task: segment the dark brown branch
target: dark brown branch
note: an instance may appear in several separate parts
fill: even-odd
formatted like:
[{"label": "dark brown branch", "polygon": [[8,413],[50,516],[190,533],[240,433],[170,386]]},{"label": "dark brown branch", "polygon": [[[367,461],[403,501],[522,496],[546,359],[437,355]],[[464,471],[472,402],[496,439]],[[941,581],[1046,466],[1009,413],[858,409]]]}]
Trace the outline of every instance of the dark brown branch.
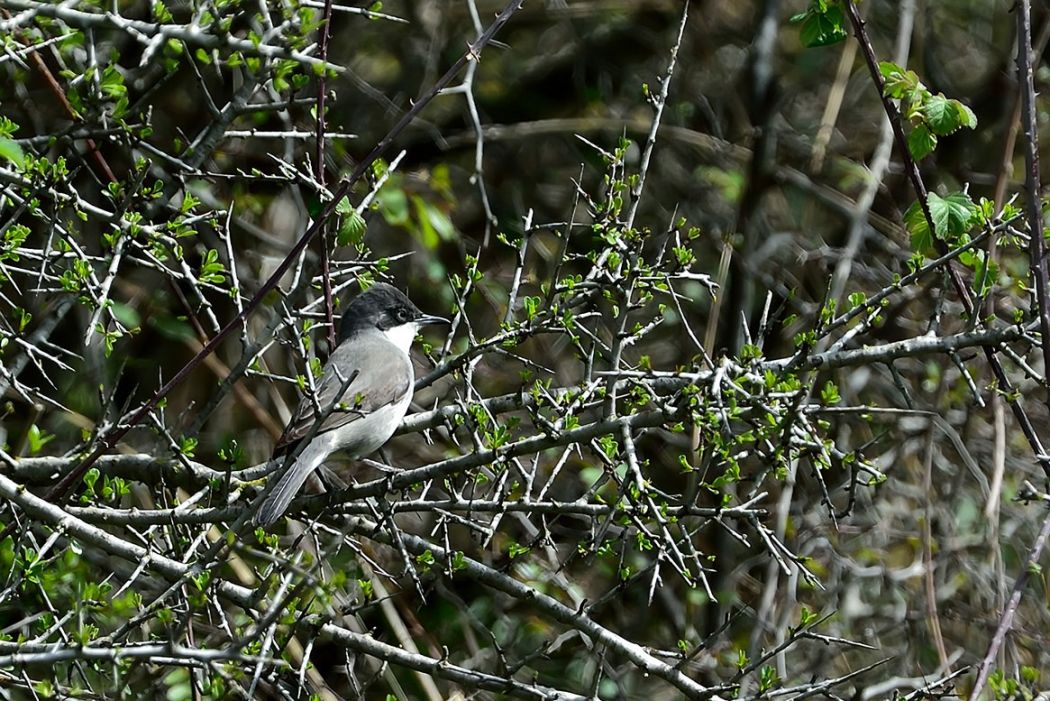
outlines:
[{"label": "dark brown branch", "polygon": [[[1050,310],[1047,297],[1048,279],[1045,257],[1046,253],[1043,235],[1043,218],[1041,210],[1038,130],[1032,61],[1031,10],[1030,0],[1021,0],[1015,11],[1018,29],[1017,41],[1018,51],[1017,58],[1019,85],[1022,107],[1022,126],[1024,134],[1026,174],[1025,187],[1025,206],[1030,236],[1030,266],[1036,290],[1044,367],[1050,368]],[[1050,394],[1046,400],[1050,408]]]},{"label": "dark brown branch", "polygon": [[[320,233],[320,256],[325,315],[327,326],[327,336],[330,352],[334,351],[336,343],[329,249],[328,222],[323,222]],[[318,77],[316,113],[317,117],[315,163],[314,168],[316,181],[324,188],[326,181],[325,150],[326,108],[326,83],[327,71],[322,71]],[[332,15],[332,0],[325,0],[325,5],[319,40],[319,54],[322,61],[327,61]]]}]

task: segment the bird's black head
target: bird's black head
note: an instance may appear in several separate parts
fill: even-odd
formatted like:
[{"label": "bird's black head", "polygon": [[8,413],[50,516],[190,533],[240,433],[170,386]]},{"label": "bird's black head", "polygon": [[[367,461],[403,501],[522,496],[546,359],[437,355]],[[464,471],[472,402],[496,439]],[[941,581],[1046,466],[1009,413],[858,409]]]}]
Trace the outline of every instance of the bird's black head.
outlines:
[{"label": "bird's black head", "polygon": [[366,329],[376,329],[388,333],[393,329],[409,326],[410,338],[414,337],[416,329],[422,325],[438,323],[448,323],[445,319],[423,314],[406,295],[391,285],[384,283],[377,283],[354,298],[349,304],[340,321],[339,334],[339,343]]}]

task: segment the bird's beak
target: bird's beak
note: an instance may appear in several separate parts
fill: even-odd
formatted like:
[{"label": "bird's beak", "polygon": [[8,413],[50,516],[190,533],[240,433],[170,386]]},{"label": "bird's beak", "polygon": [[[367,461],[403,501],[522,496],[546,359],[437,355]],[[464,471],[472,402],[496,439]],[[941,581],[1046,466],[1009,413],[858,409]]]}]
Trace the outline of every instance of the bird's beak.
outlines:
[{"label": "bird's beak", "polygon": [[446,318],[429,315],[421,315],[416,321],[417,324],[421,326],[427,325],[446,324],[450,323]]}]

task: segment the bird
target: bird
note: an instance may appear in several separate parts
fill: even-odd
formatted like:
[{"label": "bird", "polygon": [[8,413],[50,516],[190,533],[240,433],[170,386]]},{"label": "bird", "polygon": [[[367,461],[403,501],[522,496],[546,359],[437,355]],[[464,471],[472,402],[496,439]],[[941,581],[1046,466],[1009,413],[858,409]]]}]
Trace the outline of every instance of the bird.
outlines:
[{"label": "bird", "polygon": [[414,372],[409,350],[420,328],[426,325],[449,323],[445,318],[425,314],[401,291],[387,283],[376,283],[354,298],[341,317],[336,347],[323,367],[314,398],[304,397],[275,445],[274,459],[293,454],[304,440],[308,441],[289,468],[282,474],[252,518],[256,526],[267,526],[279,519],[309,476],[333,453],[341,450],[352,458],[362,458],[376,451],[388,441],[406,413],[414,392]]}]

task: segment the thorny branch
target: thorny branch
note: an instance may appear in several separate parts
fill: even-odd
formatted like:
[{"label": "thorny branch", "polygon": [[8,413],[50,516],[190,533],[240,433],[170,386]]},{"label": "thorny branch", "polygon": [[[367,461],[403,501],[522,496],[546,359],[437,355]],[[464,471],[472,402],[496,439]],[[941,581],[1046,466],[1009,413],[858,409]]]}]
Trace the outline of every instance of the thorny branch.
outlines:
[{"label": "thorny branch", "polygon": [[[1026,216],[997,211],[966,237],[917,262],[896,242],[906,234],[880,200],[891,193],[893,142],[931,230],[935,228],[918,165],[908,152],[901,110],[882,97],[889,125],[861,159],[836,153],[836,118],[850,73],[845,60],[816,137],[780,118],[779,2],[764,3],[749,70],[756,132],[740,139],[724,120],[745,106],[715,107],[692,71],[709,19],[675,6],[639,82],[658,81],[618,113],[491,124],[501,96],[556,74],[574,46],[555,24],[544,41],[564,47],[524,62],[519,33],[481,53],[522,2],[511,1],[486,28],[478,2],[416,18],[325,2],[151,3],[145,14],[100,3],[3,0],[1,71],[20,100],[17,129],[0,121],[0,147],[24,157],[0,158],[0,493],[6,529],[0,540],[0,686],[69,696],[118,681],[141,695],[164,689],[200,698],[392,695],[399,699],[484,695],[543,699],[609,698],[647,693],[709,699],[864,695],[875,687],[945,695],[956,676],[951,626],[969,615],[941,597],[955,562],[975,555],[960,513],[934,499],[1004,488],[984,475],[984,433],[967,422],[994,392],[1007,399],[1040,464],[1040,421],[1022,406],[1031,387],[1045,385],[1047,325],[1029,27],[1017,12],[1028,169]],[[298,395],[311,395],[339,300],[379,278],[396,281],[427,309],[452,308],[449,336],[417,343],[416,404],[384,451],[324,480],[294,502],[286,536],[241,528],[273,468],[268,449]],[[759,315],[739,304],[729,323],[743,340],[730,356],[702,340],[718,315],[719,206],[746,221],[748,289],[766,288]],[[965,262],[991,246],[1009,253],[1027,239],[1040,315],[1027,322],[1014,290],[985,272],[988,317],[963,278]],[[370,35],[417,39],[428,83],[398,88],[419,98],[404,106],[368,83],[394,64],[368,63]],[[883,667],[897,629],[916,620],[938,631],[940,668],[892,676]],[[506,179],[507,164],[554,163],[542,140],[562,138],[578,152],[524,201]],[[979,691],[1022,602],[1020,575],[977,679]],[[875,54],[855,5],[843,4],[879,93],[883,90]],[[718,203],[670,195],[697,182],[752,194]],[[409,127],[439,94],[461,103],[415,133]],[[868,179],[858,190],[804,163],[863,169]],[[905,602],[914,579],[922,578],[925,614],[882,605],[888,595]],[[347,88],[379,107],[381,129],[357,119]],[[893,539],[922,520],[922,554]],[[807,230],[824,219],[849,229],[843,238]],[[912,4],[905,5],[897,46],[907,47]],[[405,140],[406,159],[379,161],[396,140]],[[42,92],[17,71],[42,65]],[[968,319],[939,290],[947,279]],[[1026,560],[1036,566],[1049,519]],[[350,68],[344,36],[362,48]],[[435,81],[448,55],[461,58]],[[549,15],[591,11],[550,6]]]}]

